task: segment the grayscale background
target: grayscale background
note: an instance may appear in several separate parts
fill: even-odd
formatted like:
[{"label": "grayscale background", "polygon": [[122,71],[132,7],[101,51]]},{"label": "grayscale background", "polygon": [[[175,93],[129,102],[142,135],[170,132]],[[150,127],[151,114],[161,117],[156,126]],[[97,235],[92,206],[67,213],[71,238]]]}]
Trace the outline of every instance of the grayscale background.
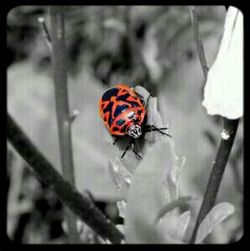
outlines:
[{"label": "grayscale background", "polygon": [[[118,83],[124,83],[131,86],[142,85],[158,98],[159,110],[162,116],[164,124],[168,124],[176,145],[176,153],[187,158],[180,180],[180,192],[184,195],[203,195],[211,169],[211,165],[217,151],[220,138],[221,122],[216,116],[208,116],[201,103],[203,99],[203,74],[196,50],[187,6],[68,6],[65,13],[66,39],[68,58],[68,80],[70,111],[77,110],[81,113],[73,123],[72,130],[76,184],[79,191],[89,190],[94,196],[97,204],[110,219],[116,218],[118,213],[115,202],[122,196],[115,186],[109,174],[108,167],[109,154],[105,150],[105,137],[103,133],[103,124],[98,115],[98,100],[106,89]],[[47,6],[20,6],[11,10],[7,17],[7,38],[8,54],[7,85],[8,111],[40,150],[60,172],[60,164],[54,94],[50,53],[41,33],[37,18],[43,16],[50,31],[50,21]],[[27,243],[66,243],[62,227],[63,212],[61,203],[47,187],[36,179],[31,170],[8,143],[8,163],[7,167],[8,179],[7,231],[10,238],[16,242]],[[218,202],[225,201],[232,203],[235,208],[235,213],[221,224],[206,238],[206,243],[230,243],[239,239],[243,232],[242,216],[243,190],[243,130],[241,121],[233,148],[218,196]],[[214,62],[223,32],[226,10],[224,6],[201,6],[197,10],[201,35],[209,67]],[[95,234],[85,227],[83,243],[96,243]]]}]

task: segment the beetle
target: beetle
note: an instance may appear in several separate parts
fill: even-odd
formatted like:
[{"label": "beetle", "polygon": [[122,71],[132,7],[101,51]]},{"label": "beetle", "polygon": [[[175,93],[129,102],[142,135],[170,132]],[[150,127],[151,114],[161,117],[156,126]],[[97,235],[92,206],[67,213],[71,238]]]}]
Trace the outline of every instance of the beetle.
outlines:
[{"label": "beetle", "polygon": [[[99,101],[99,114],[105,125],[111,135],[117,137],[113,143],[114,145],[118,138],[126,135],[131,138],[130,143],[129,143],[121,157],[122,159],[131,145],[133,146],[132,150],[136,155],[137,157],[141,158],[141,155],[134,149],[135,139],[138,139],[144,133],[151,131],[157,131],[165,135],[171,136],[161,130],[166,130],[169,128],[157,128],[153,125],[146,125],[146,111],[148,100],[145,102],[144,98],[139,94],[134,91],[134,89],[124,84],[118,84],[113,87],[105,91]],[[149,100],[150,94],[148,98]]]}]

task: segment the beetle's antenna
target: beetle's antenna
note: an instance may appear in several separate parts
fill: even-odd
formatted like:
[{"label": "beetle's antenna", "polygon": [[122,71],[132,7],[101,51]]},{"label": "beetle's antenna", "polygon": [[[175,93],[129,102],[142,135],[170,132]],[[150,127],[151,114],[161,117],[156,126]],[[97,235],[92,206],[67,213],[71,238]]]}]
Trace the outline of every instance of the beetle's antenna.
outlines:
[{"label": "beetle's antenna", "polygon": [[153,125],[147,125],[148,129],[147,127],[146,132],[158,131],[159,132],[164,135],[171,137],[173,137],[169,134],[162,131],[164,130],[167,130],[168,128],[167,127],[163,128],[158,128]]}]

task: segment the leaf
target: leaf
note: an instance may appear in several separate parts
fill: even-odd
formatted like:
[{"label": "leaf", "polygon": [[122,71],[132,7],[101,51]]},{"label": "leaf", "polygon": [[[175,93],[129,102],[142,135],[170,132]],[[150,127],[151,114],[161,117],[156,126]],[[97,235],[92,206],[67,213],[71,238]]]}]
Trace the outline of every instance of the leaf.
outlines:
[{"label": "leaf", "polygon": [[187,202],[193,198],[191,196],[187,196],[185,197],[180,197],[179,199],[172,202],[166,205],[162,208],[161,209],[157,216],[156,220],[157,222],[160,218],[164,217],[164,215],[177,207],[179,207],[185,205],[186,205]]},{"label": "leaf", "polygon": [[109,168],[112,180],[114,181],[118,190],[121,190],[122,187],[127,187],[130,185],[132,176],[132,173],[127,170],[124,166],[120,159],[117,157],[116,159],[112,160],[109,161]]},{"label": "leaf", "polygon": [[[153,125],[158,128],[165,127],[165,125],[163,125],[161,114],[159,112],[157,108],[157,104],[158,100],[156,97],[149,96],[150,94],[146,89],[140,86],[136,86],[135,89],[136,93],[140,94],[143,97],[146,104],[147,120],[147,125]],[[158,132],[152,131],[153,132],[148,132],[145,136],[145,149],[154,143],[166,137]],[[147,100],[147,104],[146,102]]]},{"label": "leaf", "polygon": [[191,218],[191,214],[190,211],[187,211],[182,214],[181,215],[178,219],[176,223],[176,227],[174,232],[172,232],[172,235],[175,236],[176,239],[183,240],[189,224]]},{"label": "leaf", "polygon": [[164,239],[163,233],[159,232],[155,223],[155,220],[158,213],[163,206],[170,202],[171,198],[167,201],[163,191],[163,184],[166,179],[167,174],[170,172],[172,157],[170,139],[166,138],[156,143],[150,148],[149,148],[140,164],[134,174],[130,188],[128,192],[126,212],[125,213],[125,227],[126,243],[163,243],[165,238]]},{"label": "leaf", "polygon": [[[113,145],[111,140],[107,141],[106,139],[106,148],[110,148],[110,155],[111,159],[109,162],[109,170],[112,178],[119,191],[123,188],[127,189],[131,178],[134,172],[138,166],[140,162],[134,153],[134,152],[129,149],[126,154],[122,159],[120,157],[123,153],[129,143],[130,139],[127,137],[123,137],[116,140],[115,145]],[[148,122],[152,125],[154,125],[159,128],[163,127],[161,118],[160,114],[157,110],[157,98],[150,97],[150,93],[142,86],[136,86],[134,89],[136,93],[140,95],[144,99],[145,103],[148,102],[146,106],[147,108],[147,112]],[[136,145],[135,146],[138,152],[142,154],[143,158],[144,153],[148,147],[152,146],[152,144],[166,137],[165,135],[162,135],[158,132],[148,132],[145,136],[145,138],[142,137],[136,141]]]},{"label": "leaf", "polygon": [[212,208],[212,209],[207,215],[201,223],[198,230],[195,243],[201,243],[213,230],[218,224],[228,217],[233,213],[234,213],[234,206],[231,204],[226,202],[222,202]]},{"label": "leaf", "polygon": [[123,218],[125,218],[126,203],[123,199],[122,201],[118,201],[117,204],[118,209],[119,213],[119,216]]},{"label": "leaf", "polygon": [[[147,125],[153,125],[159,128],[163,127],[162,119],[161,118],[160,114],[157,109],[157,98],[153,97],[151,98],[149,98],[147,108]],[[166,136],[163,135],[158,132],[150,132],[145,135],[145,140],[150,144],[151,144],[157,141]]]},{"label": "leaf", "polygon": [[171,190],[170,191],[172,198],[177,200],[179,196],[178,193],[178,179],[181,171],[185,163],[186,159],[186,157],[178,157],[175,152],[174,149],[175,149],[174,144],[174,142],[172,142],[173,145],[171,149],[172,149],[172,155],[174,156],[173,160],[173,164],[171,167],[170,173],[168,176],[168,181],[171,185],[169,186]]},{"label": "leaf", "polygon": [[175,211],[175,213],[170,215],[169,213],[166,215],[159,221],[158,226],[161,232],[164,233],[165,237],[165,242],[169,243],[170,240],[172,240],[172,243],[177,243],[182,244],[186,243],[184,241],[185,234],[189,225],[191,217],[191,215],[190,211],[186,211],[180,215],[178,214],[180,213]]},{"label": "leaf", "polygon": [[[125,155],[121,160],[121,157],[124,152],[130,141],[130,137],[124,137],[116,138],[115,144],[112,143],[115,139],[115,138],[112,140],[110,135],[107,135],[107,131],[105,127],[104,129],[105,129],[104,135],[105,133],[107,140],[105,140],[105,148],[108,149],[108,154],[110,157],[110,166],[111,175],[114,180],[114,173],[116,177],[115,184],[122,182],[117,180],[125,176],[129,176],[129,173],[133,174],[138,165],[140,161],[136,156],[134,152],[130,150],[129,148]],[[136,93],[137,93],[145,100],[147,100],[149,96],[149,92],[144,88],[140,86],[136,86],[135,89]],[[135,144],[136,150],[141,154],[144,147],[144,140],[145,139],[141,138],[140,139],[136,141],[136,146]],[[117,169],[119,170],[115,171],[113,171]],[[121,173],[119,175],[119,172],[123,172]],[[120,186],[121,184],[117,185]]]}]

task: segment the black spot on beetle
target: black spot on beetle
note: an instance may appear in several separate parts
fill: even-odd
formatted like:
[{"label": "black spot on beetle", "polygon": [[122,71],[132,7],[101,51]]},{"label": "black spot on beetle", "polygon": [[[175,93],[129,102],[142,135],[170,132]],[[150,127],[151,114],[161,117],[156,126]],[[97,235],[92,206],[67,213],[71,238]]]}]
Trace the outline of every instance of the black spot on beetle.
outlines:
[{"label": "black spot on beetle", "polygon": [[113,131],[118,131],[120,129],[117,127],[113,127]]},{"label": "black spot on beetle", "polygon": [[112,112],[112,108],[114,103],[112,102],[111,101],[103,111],[104,113],[109,112],[111,113]]},{"label": "black spot on beetle", "polygon": [[104,101],[110,100],[112,96],[116,96],[119,90],[118,88],[112,88],[108,90],[103,94],[102,99]]},{"label": "black spot on beetle", "polygon": [[126,130],[126,126],[124,126],[121,128],[121,132],[124,133]]}]

